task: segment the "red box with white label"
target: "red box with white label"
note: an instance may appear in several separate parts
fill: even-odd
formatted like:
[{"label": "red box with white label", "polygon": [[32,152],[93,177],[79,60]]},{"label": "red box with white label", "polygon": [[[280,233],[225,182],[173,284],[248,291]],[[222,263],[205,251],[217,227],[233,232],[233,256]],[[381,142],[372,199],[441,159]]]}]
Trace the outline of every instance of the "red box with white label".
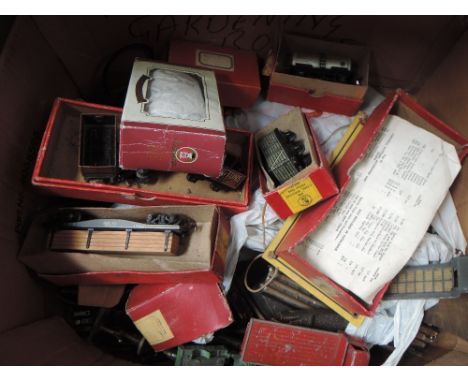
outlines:
[{"label": "red box with white label", "polygon": [[249,51],[194,42],[177,40],[171,42],[169,54],[168,62],[173,64],[204,68],[215,71],[218,87],[221,105],[231,107],[248,108],[254,105],[259,95],[261,89],[258,64],[256,55],[253,51]]},{"label": "red box with white label", "polygon": [[225,151],[226,135],[215,76],[213,71],[174,65],[141,59],[136,59],[133,66],[122,115],[120,135],[119,166],[123,169],[148,169],[164,171],[193,173],[216,177],[221,173]]},{"label": "red box with white label", "polygon": [[216,283],[204,283],[198,284],[190,281],[183,283],[152,285],[140,285],[135,287],[130,294],[126,304],[127,315],[132,319],[137,328],[153,348],[157,351],[162,351],[194,340],[228,326],[234,321],[227,301]]},{"label": "red box with white label", "polygon": [[352,167],[363,158],[375,137],[379,132],[389,114],[397,115],[406,120],[437,135],[446,141],[454,145],[457,150],[461,163],[468,154],[468,139],[430,113],[402,90],[398,90],[393,94],[388,96],[362,124],[355,125],[352,129],[347,131],[346,143],[338,153],[332,170],[340,190],[339,194],[300,214],[290,217],[285,223],[277,236],[263,254],[263,258],[294,280],[339,314],[357,326],[361,324],[366,316],[372,316],[386,291],[388,285],[383,288],[374,298],[371,304],[367,304],[323,274],[297,253],[296,249],[301,242],[316,229],[339,200],[351,179],[349,174]]},{"label": "red box with white label", "polygon": [[260,365],[283,366],[365,366],[369,364],[370,355],[362,340],[351,338],[342,333],[329,332],[279,323],[252,319],[248,325],[244,337],[241,350],[241,361]]},{"label": "red box with white label", "polygon": [[187,236],[181,239],[185,243],[180,245],[180,253],[174,256],[162,255],[137,255],[120,252],[104,254],[96,252],[62,251],[50,249],[50,220],[52,211],[36,216],[29,229],[18,259],[42,277],[58,285],[151,284],[185,282],[185,281],[219,283],[224,277],[227,250],[230,232],[229,222],[216,206],[205,206],[174,206],[119,208],[76,208],[67,210],[97,219],[119,219],[145,223],[147,215],[156,213],[185,215],[196,223],[196,228]]},{"label": "red box with white label", "polygon": [[[317,140],[305,117],[299,108],[295,108],[290,112],[282,116],[263,129],[256,133],[255,138],[257,150],[257,156],[260,168],[259,173],[260,187],[267,202],[281,219],[289,217],[315,205],[320,202],[338,193],[338,188],[328,166],[327,160],[317,143]],[[304,145],[305,151],[312,156],[312,164],[303,169],[290,179],[276,187],[273,181],[264,167],[258,145],[259,140],[273,132],[276,128],[281,131],[292,131]]]},{"label": "red box with white label", "polygon": [[[267,99],[271,101],[317,110],[330,112],[335,114],[354,115],[361,105],[368,87],[370,52],[368,48],[360,46],[332,42],[296,35],[286,34],[282,39],[276,58],[274,69],[271,75]],[[351,62],[353,75],[360,83],[345,83],[298,75],[291,72],[292,63],[295,54],[300,55],[301,61],[308,62],[318,68],[323,68],[343,62]]]},{"label": "red box with white label", "polygon": [[130,185],[124,182],[113,184],[86,182],[79,167],[80,127],[81,116],[85,114],[106,115],[113,115],[119,121],[123,109],[114,107],[61,98],[57,98],[53,105],[38,154],[32,178],[32,183],[53,194],[65,197],[144,206],[149,206],[175,204],[214,204],[223,207],[227,213],[232,214],[243,212],[248,209],[250,194],[250,186],[253,167],[254,147],[253,134],[239,129],[227,129],[226,134],[227,138],[226,147],[228,153],[231,148],[240,159],[242,170],[246,177],[244,184],[239,189],[232,191],[214,191],[209,181],[201,180],[194,183],[188,180],[186,173],[160,173],[156,182],[149,184],[137,185]]}]

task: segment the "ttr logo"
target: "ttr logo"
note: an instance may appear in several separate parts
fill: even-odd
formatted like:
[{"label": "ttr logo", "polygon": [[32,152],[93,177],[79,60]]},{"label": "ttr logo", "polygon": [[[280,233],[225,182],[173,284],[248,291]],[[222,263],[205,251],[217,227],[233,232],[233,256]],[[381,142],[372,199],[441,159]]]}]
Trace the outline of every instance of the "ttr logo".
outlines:
[{"label": "ttr logo", "polygon": [[198,156],[196,150],[192,148],[188,147],[181,147],[175,152],[175,156],[178,161],[184,163],[192,163],[196,161]]}]

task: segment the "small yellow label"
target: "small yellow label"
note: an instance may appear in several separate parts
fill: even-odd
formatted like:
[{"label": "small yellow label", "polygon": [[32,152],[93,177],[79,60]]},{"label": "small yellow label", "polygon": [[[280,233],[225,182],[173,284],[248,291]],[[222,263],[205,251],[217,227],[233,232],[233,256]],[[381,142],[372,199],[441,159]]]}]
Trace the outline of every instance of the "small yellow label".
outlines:
[{"label": "small yellow label", "polygon": [[152,345],[156,345],[167,341],[175,337],[160,310],[158,310],[134,322],[135,325],[148,342]]},{"label": "small yellow label", "polygon": [[297,213],[311,206],[321,200],[322,196],[316,186],[310,178],[306,178],[295,183],[280,190],[279,189],[279,193],[282,198],[293,213]]}]

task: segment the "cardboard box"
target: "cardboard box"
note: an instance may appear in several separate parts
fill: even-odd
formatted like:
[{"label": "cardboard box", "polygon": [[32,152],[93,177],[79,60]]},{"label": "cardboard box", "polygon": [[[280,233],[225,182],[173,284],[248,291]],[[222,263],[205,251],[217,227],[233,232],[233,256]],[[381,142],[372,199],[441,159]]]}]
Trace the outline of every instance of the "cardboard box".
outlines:
[{"label": "cardboard box", "polygon": [[[239,26],[246,25],[245,35],[238,41],[246,47],[265,40],[265,33],[271,35],[276,32],[280,21],[302,33],[311,33],[311,23],[318,25],[317,33],[323,34],[334,33],[346,39],[366,42],[374,47],[373,83],[383,89],[401,87],[420,90],[423,83],[429,93],[422,103],[439,118],[468,135],[467,91],[468,87],[468,73],[465,69],[468,56],[468,33],[464,32],[463,16],[391,16],[387,17],[329,16],[323,19],[310,16],[280,16],[267,25],[271,17],[243,16],[238,23],[232,16],[176,16],[172,18],[164,15],[147,17],[135,16],[123,17],[93,16],[67,17],[20,16],[8,19],[14,24],[3,46],[0,63],[1,95],[2,101],[1,180],[2,270],[0,299],[7,314],[0,315],[1,343],[1,363],[7,365],[46,364],[53,365],[90,364],[115,365],[123,362],[104,354],[91,346],[74,347],[80,340],[75,334],[67,343],[62,328],[72,332],[63,320],[51,319],[45,331],[42,325],[44,314],[44,301],[51,302],[50,289],[37,281],[16,258],[20,243],[18,235],[31,213],[42,205],[57,200],[44,197],[37,188],[29,187],[29,172],[24,170],[33,166],[38,146],[53,99],[60,94],[70,97],[102,98],[115,96],[103,92],[101,76],[97,76],[116,46],[128,46],[129,34],[149,39],[143,48],[155,52],[167,48],[164,36],[173,33],[167,30],[157,35],[157,25],[172,25],[173,19],[178,33],[188,32],[190,37],[206,41],[231,42],[241,33]],[[452,193],[466,237],[468,232],[468,166],[464,166],[463,172],[452,188]],[[120,54],[109,72],[108,80],[114,90],[126,85],[125,71],[126,61]],[[468,363],[467,359],[454,358],[452,352],[446,356],[454,364],[462,365]],[[228,24],[220,33],[212,33],[216,29],[220,29]],[[463,321],[466,311],[457,318]],[[34,72],[48,75],[27,75]],[[128,50],[123,50],[123,56],[127,57]],[[447,319],[453,321],[453,315]]]},{"label": "cardboard box", "polygon": [[[265,259],[299,284],[339,314],[356,326],[361,325],[365,317],[373,315],[388,285],[377,294],[370,306],[355,297],[336,283],[321,273],[305,260],[295,253],[295,247],[316,229],[337,202],[342,194],[342,192],[317,206],[287,220],[278,234],[263,255]],[[467,145],[468,140],[455,130],[438,119],[431,114],[402,90],[398,90],[382,102],[364,124],[355,125],[353,130],[347,132],[346,145],[342,147],[333,172],[340,190],[344,190],[350,181],[349,172],[352,166],[364,156],[368,148],[389,114],[395,114],[418,126],[426,129],[456,146],[461,162],[468,153]]]},{"label": "cardboard box", "polygon": [[156,351],[162,351],[194,340],[228,326],[234,321],[227,301],[216,283],[203,283],[199,284],[191,282],[156,285],[140,285],[134,288],[130,294],[126,304],[127,315],[133,320],[136,327]]},{"label": "cardboard box", "polygon": [[241,350],[241,361],[262,365],[283,366],[366,366],[369,362],[369,353],[362,340],[351,338],[342,333],[329,332],[279,323],[252,319],[248,325],[244,337]]},{"label": "cardboard box", "polygon": [[196,282],[220,282],[224,277],[225,259],[229,237],[229,223],[216,206],[164,206],[162,207],[142,207],[118,209],[108,208],[84,208],[72,209],[100,218],[109,218],[139,221],[144,221],[149,213],[181,214],[192,218],[197,225],[181,249],[182,253],[176,256],[136,256],[124,254],[106,255],[89,252],[85,253],[53,251],[49,250],[49,230],[45,224],[51,212],[37,216],[31,226],[18,258],[42,277],[56,284],[63,285],[85,284],[89,285],[112,284],[137,284],[179,282],[185,280]]},{"label": "cardboard box", "polygon": [[[140,168],[167,171],[197,173],[209,176],[218,176],[221,172],[224,159],[226,136],[216,81],[215,74],[211,71],[136,59],[133,66],[123,111],[120,132],[120,145],[119,166],[123,169],[135,170]],[[176,80],[173,76],[179,76]]]},{"label": "cardboard box", "polygon": [[[338,190],[332,175],[329,169],[327,160],[321,151],[316,138],[312,129],[310,129],[306,119],[298,107],[274,121],[255,135],[258,162],[260,169],[259,174],[260,186],[263,194],[266,200],[280,218],[284,219],[292,215],[302,211],[336,194]],[[312,164],[302,170],[289,180],[277,187],[264,168],[258,146],[258,141],[267,134],[272,132],[276,127],[281,131],[291,131],[295,133],[297,137],[305,146],[305,152],[310,153],[312,158]]]},{"label": "cardboard box", "polygon": [[54,103],[38,154],[32,178],[32,183],[51,193],[61,196],[82,199],[147,206],[175,204],[213,204],[224,207],[229,214],[239,213],[248,209],[250,195],[249,191],[253,166],[253,135],[247,131],[230,129],[227,130],[228,147],[233,144],[240,152],[241,162],[247,178],[243,186],[237,191],[212,191],[209,181],[200,181],[193,183],[187,180],[187,173],[161,173],[156,183],[138,186],[130,186],[125,183],[121,183],[113,185],[86,182],[79,167],[79,143],[80,119],[82,114],[109,114],[120,117],[123,109],[61,98],[57,98]]},{"label": "cardboard box", "polygon": [[215,71],[221,105],[231,107],[248,108],[254,105],[259,95],[261,89],[260,85],[259,70],[255,52],[187,41],[177,40],[171,42],[168,61],[169,63],[186,66],[206,68]]},{"label": "cardboard box", "polygon": [[[271,101],[344,115],[354,115],[362,104],[368,85],[370,52],[368,48],[360,46],[330,42],[286,33],[283,37],[276,55],[276,61],[273,73],[271,75],[267,99]],[[357,76],[360,81],[359,85],[329,81],[320,79],[294,75],[289,73],[290,62],[293,53],[333,56],[351,59],[356,66]]]}]

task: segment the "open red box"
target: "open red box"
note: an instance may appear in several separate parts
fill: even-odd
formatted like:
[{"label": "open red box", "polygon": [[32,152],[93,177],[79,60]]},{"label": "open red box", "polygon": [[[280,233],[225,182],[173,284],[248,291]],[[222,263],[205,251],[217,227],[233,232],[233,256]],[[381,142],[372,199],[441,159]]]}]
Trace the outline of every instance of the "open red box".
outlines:
[{"label": "open red box", "polygon": [[233,322],[233,317],[225,297],[216,283],[197,283],[189,282],[154,285],[138,285],[131,292],[126,304],[126,312],[141,333],[156,351],[162,351],[194,340],[228,326]]},{"label": "open red box", "polygon": [[42,277],[58,285],[147,284],[174,283],[188,281],[217,283],[223,280],[226,262],[226,255],[230,231],[229,222],[216,206],[203,205],[201,206],[170,206],[123,208],[76,208],[71,210],[78,212],[82,212],[95,218],[114,219],[121,219],[135,221],[144,221],[149,213],[180,214],[187,216],[196,222],[197,226],[188,238],[184,252],[176,256],[134,256],[122,253],[106,255],[91,252],[85,253],[73,251],[54,251],[50,249],[48,221],[51,213],[45,213],[36,217],[31,225],[18,259],[35,271]]},{"label": "open red box", "polygon": [[[384,287],[376,296],[370,306],[364,303],[332,280],[321,273],[305,260],[297,255],[295,249],[309,234],[315,230],[339,200],[342,193],[333,197],[302,213],[288,219],[277,236],[264,254],[264,258],[321,300],[331,308],[357,326],[361,324],[365,316],[372,316],[381,300],[388,286]],[[398,90],[392,95],[386,98],[376,109],[363,125],[352,132],[344,153],[333,170],[336,181],[342,192],[346,188],[350,180],[348,173],[352,166],[364,156],[377,133],[390,113],[395,114],[439,136],[456,147],[461,162],[468,153],[467,145],[468,140],[455,130],[431,114],[402,90]]]},{"label": "open red box", "polygon": [[[277,53],[275,67],[271,75],[267,99],[271,101],[312,109],[351,116],[357,112],[362,103],[368,87],[370,52],[368,48],[360,46],[313,39],[308,37],[290,34],[283,35],[283,37]],[[357,66],[356,70],[360,79],[360,84],[351,84],[300,76],[288,73],[288,68],[292,53],[336,56],[351,59]]]},{"label": "open red box", "polygon": [[221,47],[213,45],[187,41],[177,40],[171,42],[168,61],[170,63],[194,67],[199,67],[215,71],[218,88],[220,101],[223,106],[246,108],[252,107],[255,103],[260,93],[260,80],[256,54],[252,51],[242,50],[226,47]]},{"label": "open red box", "polygon": [[260,186],[265,199],[279,217],[283,219],[300,212],[315,205],[320,202],[338,193],[338,188],[329,168],[327,160],[320,148],[314,132],[310,127],[305,117],[299,108],[296,108],[287,114],[277,119],[263,129],[256,133],[255,137],[256,143],[264,136],[271,132],[276,128],[283,131],[289,130],[295,133],[305,146],[307,151],[313,158],[313,165],[309,165],[284,183],[274,188],[273,182],[263,167],[259,150],[257,145],[257,155],[260,169],[259,174]]},{"label": "open red box", "polygon": [[227,130],[228,141],[234,143],[241,148],[242,164],[245,170],[246,180],[243,186],[237,191],[212,191],[209,181],[200,181],[193,183],[187,180],[185,173],[162,173],[155,184],[140,186],[129,186],[124,183],[112,185],[86,182],[78,168],[80,116],[84,113],[110,114],[120,117],[122,112],[120,108],[61,98],[57,98],[54,102],[37,158],[32,178],[32,183],[53,194],[66,197],[99,201],[147,206],[175,204],[213,204],[224,207],[229,214],[239,213],[247,210],[250,196],[249,192],[253,163],[253,135],[247,131],[232,129]]}]

